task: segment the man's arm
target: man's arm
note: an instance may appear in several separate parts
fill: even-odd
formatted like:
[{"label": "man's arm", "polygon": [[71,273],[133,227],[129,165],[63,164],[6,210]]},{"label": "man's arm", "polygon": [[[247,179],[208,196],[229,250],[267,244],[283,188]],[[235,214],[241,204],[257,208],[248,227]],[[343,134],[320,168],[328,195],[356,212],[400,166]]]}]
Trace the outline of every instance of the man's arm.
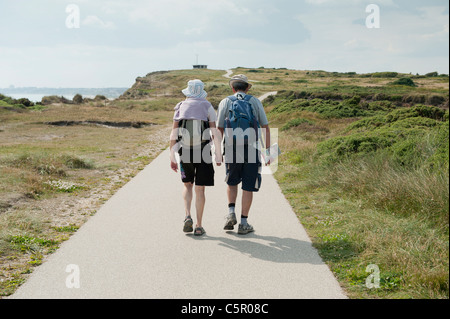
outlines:
[{"label": "man's arm", "polygon": [[220,132],[222,137],[223,137],[224,128],[225,126],[225,122],[227,107],[227,99],[225,99],[221,101],[218,108],[217,123],[217,127]]},{"label": "man's arm", "polygon": [[271,138],[270,129],[269,125],[265,125],[263,126],[262,127],[263,135],[266,149],[270,149],[271,145]]},{"label": "man's arm", "polygon": [[[271,144],[271,136],[270,131],[269,122],[262,103],[259,99],[255,98],[255,99],[257,103],[258,120],[262,128],[262,134],[263,142],[265,143],[265,147],[267,152],[266,155],[269,155]],[[270,166],[270,161],[266,164]]]},{"label": "man's arm", "polygon": [[257,114],[256,114],[259,124],[263,127],[267,126],[269,123],[263,105],[261,101],[255,97],[254,96],[254,100],[256,103],[256,110]]},{"label": "man's arm", "polygon": [[209,123],[215,148],[215,156],[216,164],[220,167],[223,161],[221,147],[222,136],[219,129],[216,128],[216,124],[215,122],[211,122]]}]

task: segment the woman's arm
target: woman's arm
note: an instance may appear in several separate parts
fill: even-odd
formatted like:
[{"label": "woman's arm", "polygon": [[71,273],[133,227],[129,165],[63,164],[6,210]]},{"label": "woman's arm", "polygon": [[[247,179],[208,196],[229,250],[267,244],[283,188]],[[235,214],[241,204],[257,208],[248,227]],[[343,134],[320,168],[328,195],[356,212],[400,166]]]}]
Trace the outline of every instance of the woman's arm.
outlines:
[{"label": "woman's arm", "polygon": [[176,172],[178,172],[178,166],[175,155],[175,151],[174,148],[177,143],[178,138],[179,122],[174,121],[170,137],[170,165],[172,170]]}]

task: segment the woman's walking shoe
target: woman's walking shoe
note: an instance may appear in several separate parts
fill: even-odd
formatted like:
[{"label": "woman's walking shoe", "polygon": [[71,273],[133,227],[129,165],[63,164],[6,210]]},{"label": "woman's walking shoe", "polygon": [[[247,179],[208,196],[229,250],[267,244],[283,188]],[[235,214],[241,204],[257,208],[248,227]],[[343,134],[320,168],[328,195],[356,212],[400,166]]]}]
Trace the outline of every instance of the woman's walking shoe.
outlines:
[{"label": "woman's walking shoe", "polygon": [[197,227],[194,232],[194,236],[203,236],[206,232],[203,227]]},{"label": "woman's walking shoe", "polygon": [[244,224],[239,224],[238,229],[238,234],[244,235],[249,233],[254,232],[254,228],[250,224],[242,225]]},{"label": "woman's walking shoe", "polygon": [[189,233],[193,231],[193,221],[191,217],[189,216],[185,218],[183,230],[185,233]]},{"label": "woman's walking shoe", "polygon": [[235,225],[237,224],[237,221],[235,213],[231,213],[227,216],[226,221],[226,223],[224,227],[224,230],[233,230]]}]

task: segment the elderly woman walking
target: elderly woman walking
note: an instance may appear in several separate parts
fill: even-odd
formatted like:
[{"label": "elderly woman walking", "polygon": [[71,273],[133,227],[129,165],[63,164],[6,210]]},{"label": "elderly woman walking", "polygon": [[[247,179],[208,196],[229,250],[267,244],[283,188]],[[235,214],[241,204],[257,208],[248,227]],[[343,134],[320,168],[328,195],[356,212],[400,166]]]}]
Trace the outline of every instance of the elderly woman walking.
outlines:
[{"label": "elderly woman walking", "polygon": [[[205,187],[214,186],[214,169],[212,161],[212,145],[211,141],[214,141],[215,147],[215,157],[216,163],[219,167],[222,162],[222,156],[220,147],[221,139],[217,134],[219,134],[215,123],[217,119],[216,113],[210,102],[206,101],[207,93],[204,89],[204,83],[200,80],[193,80],[188,82],[188,87],[182,91],[187,99],[177,104],[173,120],[173,127],[170,139],[170,164],[173,171],[178,172],[178,165],[175,154],[177,151],[180,156],[180,163],[179,167],[182,181],[184,185],[183,193],[183,197],[185,209],[185,216],[183,230],[186,234],[194,231],[194,236],[202,236],[205,232],[202,223],[205,204]],[[195,202],[197,223],[194,230],[193,225],[194,223],[191,214],[191,205],[193,198],[194,184],[195,186]]]}]

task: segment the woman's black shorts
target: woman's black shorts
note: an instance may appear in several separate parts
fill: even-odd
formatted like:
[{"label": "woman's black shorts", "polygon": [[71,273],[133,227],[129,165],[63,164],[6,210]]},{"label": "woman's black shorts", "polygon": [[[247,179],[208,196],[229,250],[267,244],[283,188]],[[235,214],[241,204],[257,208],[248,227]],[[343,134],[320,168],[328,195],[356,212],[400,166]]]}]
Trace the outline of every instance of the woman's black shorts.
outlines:
[{"label": "woman's black shorts", "polygon": [[212,162],[211,145],[207,144],[201,148],[185,149],[181,148],[179,152],[181,161],[180,164],[181,177],[183,183],[191,183],[197,186],[214,186],[214,173],[215,175],[214,167]]}]

